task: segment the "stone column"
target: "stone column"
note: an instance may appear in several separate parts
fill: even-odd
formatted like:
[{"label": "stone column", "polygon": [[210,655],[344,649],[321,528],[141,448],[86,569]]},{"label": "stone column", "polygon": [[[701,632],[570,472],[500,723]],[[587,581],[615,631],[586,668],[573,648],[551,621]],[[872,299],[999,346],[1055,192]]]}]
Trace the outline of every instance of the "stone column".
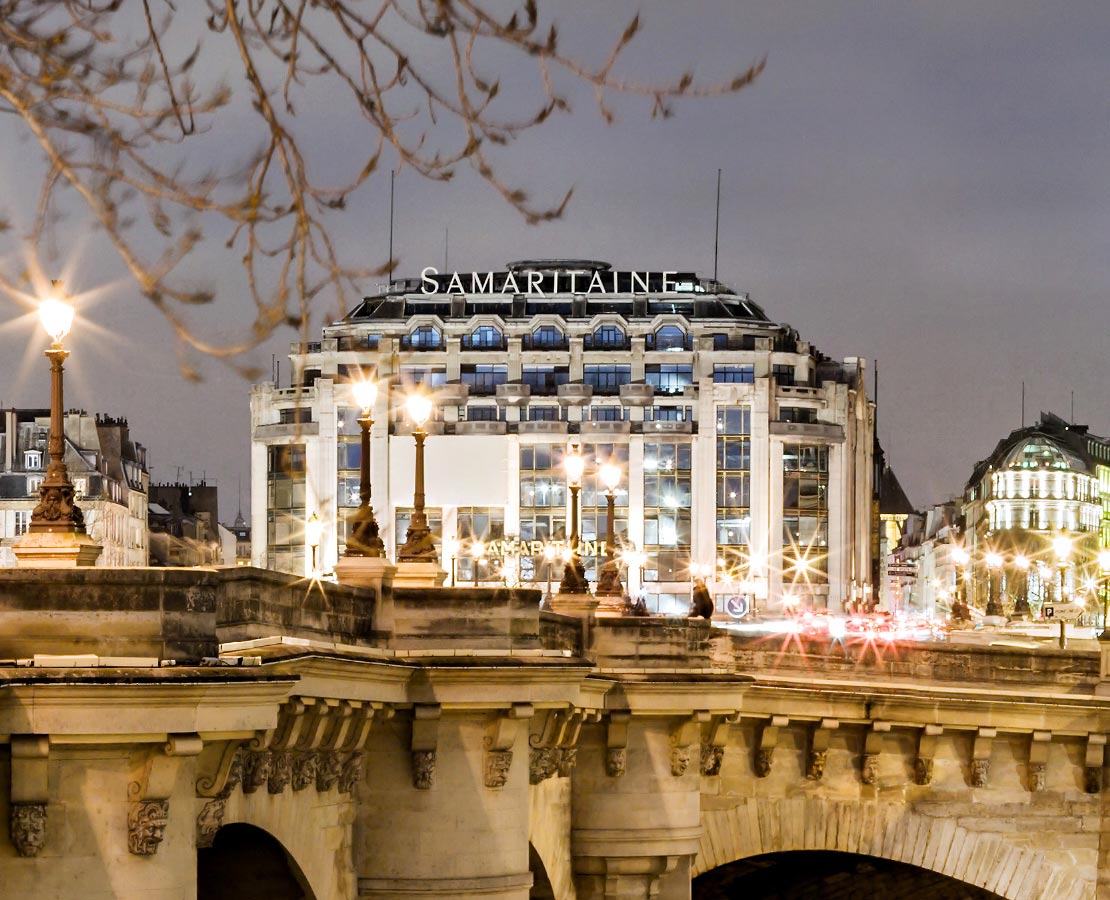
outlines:
[{"label": "stone column", "polygon": [[423,900],[455,900],[477,896],[485,900],[528,900],[532,878],[529,868],[529,761],[526,718],[507,748],[504,728],[499,728],[497,713],[478,710],[464,712],[442,711],[437,707],[419,707],[413,718],[399,716],[371,734],[365,753],[365,779],[357,788],[358,810],[353,836],[360,900],[394,900],[417,897]]},{"label": "stone column", "polygon": [[690,897],[689,865],[698,849],[700,830],[700,737],[686,744],[681,720],[671,717],[618,717],[583,730],[572,785],[572,848],[578,900],[685,900]]}]

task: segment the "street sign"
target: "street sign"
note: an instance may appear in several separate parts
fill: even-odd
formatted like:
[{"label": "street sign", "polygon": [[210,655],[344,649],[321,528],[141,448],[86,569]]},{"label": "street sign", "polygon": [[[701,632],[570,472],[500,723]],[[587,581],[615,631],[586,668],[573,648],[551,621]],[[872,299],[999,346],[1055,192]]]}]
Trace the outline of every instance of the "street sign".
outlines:
[{"label": "street sign", "polygon": [[913,577],[917,575],[917,567],[914,565],[888,565],[886,571],[889,576]]},{"label": "street sign", "polygon": [[750,610],[750,604],[746,597],[737,595],[733,595],[726,598],[724,605],[726,613],[736,619],[740,619],[747,615]]}]

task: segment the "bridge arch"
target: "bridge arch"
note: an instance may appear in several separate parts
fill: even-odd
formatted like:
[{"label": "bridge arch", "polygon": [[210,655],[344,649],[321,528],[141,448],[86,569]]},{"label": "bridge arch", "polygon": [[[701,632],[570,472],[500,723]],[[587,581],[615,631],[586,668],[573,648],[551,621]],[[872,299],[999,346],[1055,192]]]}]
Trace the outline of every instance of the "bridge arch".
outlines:
[{"label": "bridge arch", "polygon": [[317,900],[302,871],[280,841],[263,829],[245,823],[235,823],[220,827],[211,846],[197,850],[197,900]]},{"label": "bridge arch", "polygon": [[902,803],[845,801],[806,796],[786,798],[749,798],[725,809],[703,809],[700,848],[691,873],[695,877],[738,860],[788,851],[830,851],[882,858],[936,872],[989,891],[1008,900],[1088,900],[1094,896],[1094,885],[1046,859],[1042,853],[1009,843],[996,835],[961,828],[954,819],[941,819],[914,813]]}]

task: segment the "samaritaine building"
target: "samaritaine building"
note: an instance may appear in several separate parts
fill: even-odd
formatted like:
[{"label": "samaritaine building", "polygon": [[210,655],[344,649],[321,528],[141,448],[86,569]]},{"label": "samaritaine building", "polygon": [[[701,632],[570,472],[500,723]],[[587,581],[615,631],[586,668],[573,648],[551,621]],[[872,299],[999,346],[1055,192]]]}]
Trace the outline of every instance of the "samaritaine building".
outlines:
[{"label": "samaritaine building", "polygon": [[[345,549],[345,522],[359,504],[360,430],[348,381],[369,376],[380,383],[370,447],[373,502],[389,556],[403,541],[414,498],[414,444],[404,402],[406,393],[421,388],[436,401],[426,445],[426,511],[450,579],[458,583],[559,583],[571,504],[561,458],[574,443],[588,460],[581,490],[581,548],[591,581],[606,537],[606,501],[598,469],[612,461],[623,471],[616,493],[616,537],[627,565],[625,584],[655,612],[686,611],[693,575],[704,574],[723,618],[799,605],[835,608],[870,598],[873,408],[866,396],[863,359],[829,360],[788,326],[774,323],[748,296],[686,272],[614,270],[606,263],[582,259],[512,262],[504,272],[439,272],[427,268],[418,278],[398,279],[323,331],[322,341],[292,346],[292,387],[258,384],[252,391],[252,529],[254,565],[297,573],[328,572]],[[304,527],[314,514],[322,528]]]}]

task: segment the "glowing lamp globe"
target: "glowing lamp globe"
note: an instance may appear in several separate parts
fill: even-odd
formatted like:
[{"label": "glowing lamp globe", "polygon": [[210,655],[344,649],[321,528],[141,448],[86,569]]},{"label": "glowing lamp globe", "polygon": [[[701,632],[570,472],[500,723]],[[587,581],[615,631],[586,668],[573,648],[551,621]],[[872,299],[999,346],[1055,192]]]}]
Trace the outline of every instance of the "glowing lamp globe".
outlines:
[{"label": "glowing lamp globe", "polygon": [[564,458],[564,468],[568,479],[570,483],[576,485],[580,483],[584,468],[586,462],[576,447],[574,447]]},{"label": "glowing lamp globe", "polygon": [[52,294],[41,301],[39,305],[39,317],[44,328],[56,344],[60,342],[69,332],[71,328],[75,311],[73,306],[58,296]]},{"label": "glowing lamp globe", "polygon": [[359,380],[352,383],[351,390],[356,404],[365,414],[369,413],[376,401],[378,390],[376,382],[369,380]]},{"label": "glowing lamp globe", "polygon": [[409,396],[406,405],[408,414],[413,423],[418,427],[422,428],[430,417],[433,406],[431,399],[425,395],[417,393]]},{"label": "glowing lamp globe", "polygon": [[1001,555],[996,553],[987,553],[985,559],[985,561],[988,568],[992,569],[996,569],[1001,567],[1003,563],[1003,559]]},{"label": "glowing lamp globe", "polygon": [[618,466],[611,464],[607,464],[601,467],[600,473],[601,479],[609,491],[613,491],[620,482],[622,473]]},{"label": "glowing lamp globe", "polygon": [[1015,565],[1020,569],[1024,571],[1028,570],[1030,567],[1030,560],[1022,554],[1015,558]]},{"label": "glowing lamp globe", "polygon": [[966,565],[970,560],[970,554],[962,547],[956,546],[951,551],[951,560],[957,565]]},{"label": "glowing lamp globe", "polygon": [[1071,552],[1072,543],[1070,539],[1063,535],[1055,537],[1052,544],[1054,555],[1058,561],[1066,561]]},{"label": "glowing lamp globe", "polygon": [[314,547],[319,546],[322,533],[322,524],[314,511],[306,522],[305,531],[307,546]]}]

